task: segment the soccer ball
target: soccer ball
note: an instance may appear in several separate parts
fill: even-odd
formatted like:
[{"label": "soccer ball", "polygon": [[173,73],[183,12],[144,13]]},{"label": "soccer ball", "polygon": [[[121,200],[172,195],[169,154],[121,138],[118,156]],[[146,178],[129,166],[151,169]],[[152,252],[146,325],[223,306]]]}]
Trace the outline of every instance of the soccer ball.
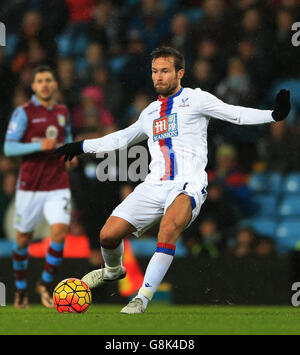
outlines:
[{"label": "soccer ball", "polygon": [[55,288],[53,293],[53,297],[54,305],[57,311],[61,313],[69,312],[72,313],[82,313],[86,312],[88,308],[91,303],[92,298],[90,288],[82,280],[75,278],[69,278],[60,282]]}]

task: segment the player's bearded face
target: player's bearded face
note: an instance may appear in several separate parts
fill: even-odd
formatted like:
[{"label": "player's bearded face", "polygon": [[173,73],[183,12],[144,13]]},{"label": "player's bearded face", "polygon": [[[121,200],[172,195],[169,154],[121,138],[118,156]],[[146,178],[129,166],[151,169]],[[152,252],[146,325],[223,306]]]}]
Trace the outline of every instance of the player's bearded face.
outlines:
[{"label": "player's bearded face", "polygon": [[170,57],[165,58],[164,57],[153,60],[152,65],[152,78],[155,89],[158,95],[161,95],[165,97],[171,96],[173,94],[177,91],[180,85],[180,81],[183,75],[183,69],[176,72],[174,62],[174,58]]},{"label": "player's bearded face", "polygon": [[32,84],[32,89],[37,97],[45,101],[48,101],[52,99],[54,94],[57,89],[57,83],[53,76],[50,72],[43,72],[41,73],[37,73]]}]

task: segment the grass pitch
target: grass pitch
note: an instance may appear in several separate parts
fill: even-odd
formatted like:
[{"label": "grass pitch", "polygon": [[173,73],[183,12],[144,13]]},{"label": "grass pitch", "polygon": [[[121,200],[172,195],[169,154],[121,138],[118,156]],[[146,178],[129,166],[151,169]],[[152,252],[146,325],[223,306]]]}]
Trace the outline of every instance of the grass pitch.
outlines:
[{"label": "grass pitch", "polygon": [[195,306],[163,305],[154,304],[149,306],[146,313],[139,315],[124,315],[119,313],[123,305],[91,305],[88,311],[83,314],[60,314],[54,309],[47,309],[39,305],[31,305],[28,310],[15,309],[10,305],[0,308],[0,334],[23,335],[49,335],[53,334],[60,335],[88,334],[109,335],[172,335],[239,334],[300,334],[299,309],[291,306]]}]

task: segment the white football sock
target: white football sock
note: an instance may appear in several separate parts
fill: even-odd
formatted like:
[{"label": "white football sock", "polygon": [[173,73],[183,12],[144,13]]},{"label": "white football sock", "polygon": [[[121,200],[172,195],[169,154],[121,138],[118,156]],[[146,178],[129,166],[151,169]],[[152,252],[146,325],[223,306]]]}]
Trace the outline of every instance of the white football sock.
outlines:
[{"label": "white football sock", "polygon": [[144,308],[146,308],[164,277],[170,266],[173,260],[175,252],[175,245],[171,244],[163,243],[158,243],[156,251],[152,257],[147,267],[146,272],[144,278],[143,285],[140,289],[136,297],[142,299]]},{"label": "white football sock", "polygon": [[122,266],[122,259],[124,251],[124,241],[122,240],[120,244],[116,248],[112,249],[104,248],[106,247],[101,246],[101,251],[105,264],[105,272],[106,276],[110,278],[111,277],[119,273]]}]

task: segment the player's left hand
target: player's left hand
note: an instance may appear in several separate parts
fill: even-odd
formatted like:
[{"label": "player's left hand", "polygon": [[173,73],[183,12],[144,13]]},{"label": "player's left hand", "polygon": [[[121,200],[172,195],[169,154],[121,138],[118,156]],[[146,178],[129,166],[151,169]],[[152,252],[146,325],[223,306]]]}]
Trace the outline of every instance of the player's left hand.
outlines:
[{"label": "player's left hand", "polygon": [[77,155],[83,154],[82,143],[84,141],[80,141],[78,142],[74,142],[66,144],[56,149],[54,152],[58,159],[64,156],[64,160],[66,161],[70,161]]},{"label": "player's left hand", "polygon": [[277,95],[276,95],[274,112],[273,110],[272,115],[275,121],[279,121],[283,120],[288,116],[290,109],[290,92],[289,90],[281,89]]}]

